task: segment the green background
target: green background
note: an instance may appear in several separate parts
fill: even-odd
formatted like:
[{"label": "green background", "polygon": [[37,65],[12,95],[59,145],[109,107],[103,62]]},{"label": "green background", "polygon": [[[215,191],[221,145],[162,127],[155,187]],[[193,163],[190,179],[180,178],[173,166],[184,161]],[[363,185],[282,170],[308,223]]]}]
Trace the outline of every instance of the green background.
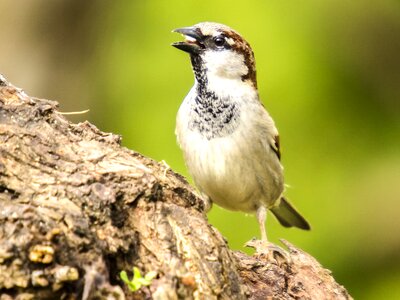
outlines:
[{"label": "green background", "polygon": [[[188,174],[174,136],[175,116],[181,102],[194,82],[188,56],[169,45],[183,38],[170,32],[174,28],[191,25],[201,21],[214,21],[227,24],[237,30],[250,42],[256,55],[259,91],[264,104],[274,118],[281,135],[282,155],[288,187],[286,194],[313,226],[312,232],[282,228],[272,217],[268,219],[267,230],[271,240],[286,239],[310,253],[333,272],[334,277],[357,299],[400,299],[400,27],[400,1],[281,1],[141,1],[22,1],[4,0],[0,3],[2,14],[0,21],[0,72],[16,85],[24,88],[29,94],[59,101],[61,111],[91,110],[88,114],[70,117],[75,122],[89,120],[102,130],[121,134],[124,146],[160,161],[165,160],[172,169],[184,175]],[[214,206],[209,215],[210,222],[223,233],[232,248],[245,251],[242,244],[259,233],[255,218],[238,212],[230,212]]]}]

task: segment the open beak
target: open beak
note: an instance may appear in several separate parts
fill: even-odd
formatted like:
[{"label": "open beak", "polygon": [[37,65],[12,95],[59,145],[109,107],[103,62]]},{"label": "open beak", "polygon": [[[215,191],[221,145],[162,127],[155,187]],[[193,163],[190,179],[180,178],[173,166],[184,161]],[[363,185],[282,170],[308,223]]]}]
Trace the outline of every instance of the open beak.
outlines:
[{"label": "open beak", "polygon": [[172,43],[172,47],[173,46],[183,51],[187,52],[191,54],[198,54],[203,48],[204,50],[204,44],[202,44],[203,37],[197,28],[191,27],[182,27],[184,28],[180,28],[173,30],[173,31],[181,34],[185,36],[185,41]]}]

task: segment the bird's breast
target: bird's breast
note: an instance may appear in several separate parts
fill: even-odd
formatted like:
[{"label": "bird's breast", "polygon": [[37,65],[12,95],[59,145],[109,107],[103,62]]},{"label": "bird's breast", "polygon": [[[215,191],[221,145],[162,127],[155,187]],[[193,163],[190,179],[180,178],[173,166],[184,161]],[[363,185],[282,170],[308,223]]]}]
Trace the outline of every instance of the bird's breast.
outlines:
[{"label": "bird's breast", "polygon": [[255,210],[256,206],[253,202],[260,199],[260,191],[254,171],[246,158],[246,145],[237,143],[239,142],[230,135],[223,137],[208,139],[196,132],[191,131],[186,140],[182,148],[184,152],[186,164],[198,188],[219,205],[232,210],[251,211]]},{"label": "bird's breast", "polygon": [[278,159],[265,142],[269,139],[263,136],[263,132],[256,121],[259,116],[259,110],[264,108],[258,103],[254,105],[247,105],[233,101],[223,101],[209,106],[200,104],[196,102],[197,93],[192,90],[180,107],[177,117],[177,124],[176,131],[178,142],[184,153],[186,164],[198,188],[219,205],[228,209],[245,211],[249,212],[255,211],[262,201],[266,206],[272,204],[279,196],[283,189],[282,169]]},{"label": "bird's breast", "polygon": [[238,103],[233,101],[230,99],[224,99],[218,98],[213,92],[206,92],[206,93],[195,96],[194,100],[190,103],[188,112],[189,118],[188,126],[190,130],[197,132],[208,140],[227,136],[233,133],[240,124],[240,107]]}]

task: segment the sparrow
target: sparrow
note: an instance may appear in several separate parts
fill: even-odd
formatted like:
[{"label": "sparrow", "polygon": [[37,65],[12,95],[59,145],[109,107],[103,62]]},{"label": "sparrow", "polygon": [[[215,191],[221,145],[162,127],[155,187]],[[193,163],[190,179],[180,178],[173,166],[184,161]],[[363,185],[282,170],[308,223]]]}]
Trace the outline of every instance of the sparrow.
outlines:
[{"label": "sparrow", "polygon": [[185,161],[190,174],[209,207],[214,202],[225,209],[256,214],[261,233],[261,241],[268,243],[265,224],[268,209],[284,227],[295,227],[306,230],[310,230],[310,225],[284,197],[284,180],[278,131],[273,120],[260,100],[257,86],[255,60],[254,54],[248,42],[237,32],[226,25],[210,22],[202,22],[190,27],[179,28],[172,31],[184,35],[185,40],[173,43],[173,46],[189,54],[194,74],[194,84],[182,103],[177,114],[175,131],[178,143],[183,151]]}]

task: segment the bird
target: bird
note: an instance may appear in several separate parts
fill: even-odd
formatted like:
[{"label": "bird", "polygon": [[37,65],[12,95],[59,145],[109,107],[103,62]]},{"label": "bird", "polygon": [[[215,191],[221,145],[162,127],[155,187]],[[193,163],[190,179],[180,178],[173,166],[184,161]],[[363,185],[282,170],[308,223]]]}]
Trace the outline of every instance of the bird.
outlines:
[{"label": "bird", "polygon": [[284,227],[296,227],[307,231],[311,227],[306,220],[289,202],[283,195],[285,185],[281,160],[280,141],[278,131],[272,118],[265,108],[260,99],[257,85],[255,59],[251,46],[238,32],[225,25],[212,22],[202,22],[191,26],[172,30],[184,36],[184,41],[174,42],[172,46],[189,54],[194,75],[194,84],[180,106],[177,114],[175,131],[178,143],[184,155],[184,159],[189,172],[206,203],[206,209],[210,208],[213,202],[226,209],[256,214],[260,229],[262,245],[269,246],[265,225],[268,209]]}]

